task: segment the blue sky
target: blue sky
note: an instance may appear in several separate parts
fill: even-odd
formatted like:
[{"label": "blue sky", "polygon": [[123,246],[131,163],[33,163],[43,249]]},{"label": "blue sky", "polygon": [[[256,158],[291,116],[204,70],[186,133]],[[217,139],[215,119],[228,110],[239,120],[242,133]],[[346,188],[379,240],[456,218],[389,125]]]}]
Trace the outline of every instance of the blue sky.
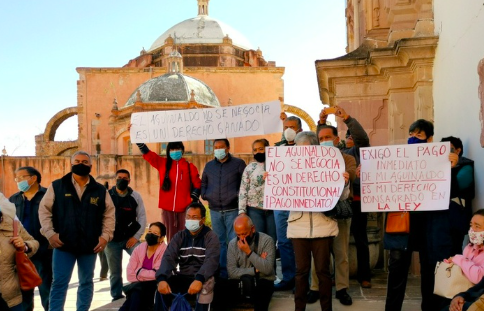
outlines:
[{"label": "blue sky", "polygon": [[[0,6],[0,150],[5,146],[9,156],[35,155],[35,143],[34,136],[44,132],[46,123],[60,110],[77,105],[77,67],[120,67],[137,56],[143,47],[148,50],[153,42],[166,30],[177,23],[197,15],[197,0],[154,1],[98,0],[59,0],[29,1],[19,0],[15,1],[3,1]],[[324,0],[314,1],[246,0],[242,2],[226,0],[210,0],[209,15],[229,25],[245,35],[255,47],[260,47],[266,60],[286,68],[284,79],[286,103],[300,107],[316,118],[321,108],[314,61],[318,59],[334,58],[345,54],[346,41],[345,28],[345,0]],[[62,124],[57,133],[56,140],[77,139],[77,121],[72,118]]]}]

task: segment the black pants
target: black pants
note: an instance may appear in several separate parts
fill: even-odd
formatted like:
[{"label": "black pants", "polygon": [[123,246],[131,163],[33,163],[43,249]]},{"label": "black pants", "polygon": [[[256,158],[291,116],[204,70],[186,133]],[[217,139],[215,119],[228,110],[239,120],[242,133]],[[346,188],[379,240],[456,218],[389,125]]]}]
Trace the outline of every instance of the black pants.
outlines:
[{"label": "black pants", "polygon": [[[168,279],[168,283],[171,289],[172,293],[176,294],[180,293],[181,294],[187,293],[188,290],[191,284],[196,278],[188,276],[180,275],[173,275]],[[161,295],[164,303],[166,307],[171,306],[173,299],[173,295],[169,294],[170,295]],[[196,303],[195,311],[207,311],[209,308],[209,304],[204,304]],[[184,297],[189,301],[197,301],[196,295],[188,295],[188,294]]]},{"label": "black pants", "polygon": [[[390,252],[387,291],[387,296],[385,308],[385,311],[401,311],[403,303],[411,260],[412,255],[412,251],[391,250]],[[435,275],[434,276],[435,265],[430,264],[428,258],[427,250],[420,250],[419,253],[421,273],[421,294],[422,298],[421,309],[423,311],[439,311],[446,305],[447,299],[433,294]]]},{"label": "black pants", "polygon": [[[120,311],[148,311],[153,310],[155,293],[157,289],[157,281],[147,281],[141,282],[131,283],[132,287],[130,290],[125,292],[127,299],[119,310]],[[130,286],[128,284],[125,288]]]},{"label": "black pants", "polygon": [[361,201],[353,201],[351,205],[353,213],[351,224],[351,231],[353,235],[355,241],[355,245],[357,252],[357,279],[360,283],[363,281],[371,282],[370,256],[368,244],[367,227],[367,213],[361,213]]},{"label": "black pants", "polygon": [[[255,279],[254,276],[244,275],[240,280],[236,279],[229,279],[224,287],[223,291],[225,292],[225,308],[229,308],[233,307],[237,304],[248,300],[250,302],[254,304],[254,311],[267,311],[274,291],[274,282],[266,279]],[[245,285],[250,283],[254,284],[254,287],[247,286]],[[216,288],[220,291],[221,286]],[[219,306],[218,310],[223,308]],[[242,279],[246,279],[245,280],[241,282]]]}]

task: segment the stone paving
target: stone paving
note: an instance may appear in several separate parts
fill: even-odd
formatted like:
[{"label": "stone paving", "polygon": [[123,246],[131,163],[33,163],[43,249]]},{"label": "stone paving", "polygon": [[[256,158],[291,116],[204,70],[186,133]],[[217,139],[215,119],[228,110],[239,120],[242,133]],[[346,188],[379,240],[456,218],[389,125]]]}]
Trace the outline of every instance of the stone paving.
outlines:
[{"label": "stone paving", "polygon": [[[386,286],[387,274],[381,270],[373,270],[372,289],[365,289],[361,288],[356,280],[350,280],[350,288],[348,292],[353,299],[353,306],[343,306],[337,299],[333,299],[333,311],[374,311],[384,310],[386,291]],[[91,310],[104,311],[118,310],[125,300],[123,298],[112,303],[109,288],[109,281],[100,281],[99,278],[94,278],[94,298],[91,306]],[[403,311],[416,311],[420,310],[420,277],[409,276],[404,304]],[[290,291],[275,292],[270,307],[270,311],[285,311],[294,310],[294,296],[291,290]],[[77,272],[77,268],[75,268],[69,288],[64,311],[75,311],[76,295],[78,285]],[[36,289],[35,298],[35,310],[41,311],[40,298]],[[319,302],[307,306],[307,311],[313,311],[320,310]],[[98,262],[94,275],[99,277],[100,266]],[[127,255],[124,255],[124,267],[129,259]],[[278,273],[280,278],[280,267],[278,267]],[[125,282],[127,277],[124,277]]]}]

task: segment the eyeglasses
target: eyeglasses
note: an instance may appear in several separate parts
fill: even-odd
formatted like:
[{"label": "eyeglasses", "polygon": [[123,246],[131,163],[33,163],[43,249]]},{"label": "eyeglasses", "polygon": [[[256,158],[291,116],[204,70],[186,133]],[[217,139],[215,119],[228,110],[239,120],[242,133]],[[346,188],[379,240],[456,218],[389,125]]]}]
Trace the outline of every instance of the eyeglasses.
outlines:
[{"label": "eyeglasses", "polygon": [[14,180],[16,182],[22,181],[28,178],[26,177],[30,177],[29,178],[33,175],[21,175],[23,176],[15,177]]}]

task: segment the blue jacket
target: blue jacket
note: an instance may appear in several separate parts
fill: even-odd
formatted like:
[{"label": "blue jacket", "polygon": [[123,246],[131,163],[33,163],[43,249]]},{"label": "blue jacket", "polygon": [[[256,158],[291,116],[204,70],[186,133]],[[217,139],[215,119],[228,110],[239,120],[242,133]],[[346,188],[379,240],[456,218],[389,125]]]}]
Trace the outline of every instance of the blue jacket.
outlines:
[{"label": "blue jacket", "polygon": [[222,163],[217,158],[207,163],[203,171],[201,189],[201,195],[203,199],[208,201],[210,209],[216,211],[238,209],[238,197],[242,175],[247,164],[241,159],[233,157],[231,154],[228,154],[228,159]]}]

